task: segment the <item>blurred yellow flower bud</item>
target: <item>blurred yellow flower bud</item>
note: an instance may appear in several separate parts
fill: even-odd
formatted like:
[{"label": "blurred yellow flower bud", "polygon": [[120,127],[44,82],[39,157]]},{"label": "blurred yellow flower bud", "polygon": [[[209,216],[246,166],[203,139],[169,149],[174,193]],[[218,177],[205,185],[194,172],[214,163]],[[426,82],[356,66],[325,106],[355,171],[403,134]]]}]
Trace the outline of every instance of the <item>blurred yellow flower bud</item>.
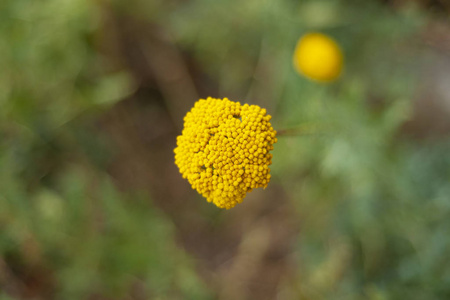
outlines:
[{"label": "blurred yellow flower bud", "polygon": [[293,58],[293,64],[298,72],[311,79],[319,81],[332,81],[339,77],[342,70],[343,62],[343,56],[339,47],[335,41],[326,35],[319,33],[308,33],[300,38],[297,43]]}]

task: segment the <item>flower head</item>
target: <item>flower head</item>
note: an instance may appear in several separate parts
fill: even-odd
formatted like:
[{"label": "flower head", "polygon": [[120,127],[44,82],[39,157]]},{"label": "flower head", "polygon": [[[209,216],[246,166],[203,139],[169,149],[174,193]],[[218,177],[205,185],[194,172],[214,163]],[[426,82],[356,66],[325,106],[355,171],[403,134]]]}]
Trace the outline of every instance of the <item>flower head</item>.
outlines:
[{"label": "flower head", "polygon": [[335,41],[326,35],[319,33],[308,33],[300,38],[297,43],[293,58],[293,64],[298,72],[311,79],[321,81],[331,81],[337,79],[342,71],[343,61],[343,56],[339,47]]},{"label": "flower head", "polygon": [[177,137],[177,146],[174,151],[175,155],[175,162],[180,172],[200,194],[220,208],[229,209],[242,202],[247,193],[258,187],[266,187],[271,178],[269,166],[273,155],[268,152],[273,149],[273,144],[277,142],[276,133],[270,123],[271,116],[267,114],[265,110],[256,105],[241,104],[227,99],[208,98],[198,100],[192,110],[184,117],[184,128],[181,135]]}]

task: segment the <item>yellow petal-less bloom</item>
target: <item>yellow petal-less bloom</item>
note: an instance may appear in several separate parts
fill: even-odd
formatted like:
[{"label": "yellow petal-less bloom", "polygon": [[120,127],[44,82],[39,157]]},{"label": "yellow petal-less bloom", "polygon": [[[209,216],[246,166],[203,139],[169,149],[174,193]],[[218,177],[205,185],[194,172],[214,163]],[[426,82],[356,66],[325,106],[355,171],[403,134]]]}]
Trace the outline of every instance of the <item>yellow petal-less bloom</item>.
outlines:
[{"label": "yellow petal-less bloom", "polygon": [[175,163],[183,177],[189,181],[193,188],[206,198],[208,202],[212,202],[220,208],[229,209],[242,202],[247,193],[258,187],[266,187],[270,180],[270,168],[272,156],[269,152],[277,141],[276,134],[270,123],[271,116],[263,109],[256,105],[241,104],[227,99],[217,99],[209,97],[196,102],[193,108],[184,116],[184,128],[181,135],[177,137],[177,146],[174,150],[175,156]]},{"label": "yellow petal-less bloom", "polygon": [[298,72],[311,79],[319,81],[332,81],[338,78],[341,73],[343,65],[343,56],[341,50],[336,42],[332,38],[320,33],[308,33],[300,38],[296,46],[293,57],[293,64]]}]

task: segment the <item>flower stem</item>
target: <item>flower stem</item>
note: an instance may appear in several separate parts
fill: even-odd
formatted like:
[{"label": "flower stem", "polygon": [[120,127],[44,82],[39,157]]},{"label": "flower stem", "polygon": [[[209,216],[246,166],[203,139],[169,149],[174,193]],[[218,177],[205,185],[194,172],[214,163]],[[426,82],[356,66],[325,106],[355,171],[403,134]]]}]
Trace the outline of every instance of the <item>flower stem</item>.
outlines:
[{"label": "flower stem", "polygon": [[296,136],[315,135],[322,135],[326,134],[325,128],[319,126],[315,124],[306,124],[298,127],[283,129],[277,131],[277,137],[286,136]]}]

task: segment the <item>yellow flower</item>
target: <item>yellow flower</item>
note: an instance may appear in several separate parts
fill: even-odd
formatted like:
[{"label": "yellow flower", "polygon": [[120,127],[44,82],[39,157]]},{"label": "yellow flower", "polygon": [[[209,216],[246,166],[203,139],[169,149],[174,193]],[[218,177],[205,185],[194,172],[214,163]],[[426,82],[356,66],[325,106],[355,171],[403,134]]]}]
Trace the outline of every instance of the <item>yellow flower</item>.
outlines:
[{"label": "yellow flower", "polygon": [[311,79],[321,81],[332,81],[339,77],[343,64],[343,56],[339,47],[335,41],[326,35],[319,33],[309,33],[300,38],[297,43],[293,58],[293,63],[297,71],[302,74]]},{"label": "yellow flower", "polygon": [[247,193],[258,187],[266,187],[270,180],[270,168],[272,156],[269,152],[277,141],[276,134],[270,123],[271,116],[267,114],[265,110],[256,105],[241,104],[227,99],[216,99],[210,97],[206,99],[200,99],[184,118],[184,128],[181,135],[177,137],[177,146],[174,150],[175,156],[175,163],[183,177],[189,181],[193,188],[206,198],[208,202],[212,202],[220,208],[229,209],[242,202]]}]

